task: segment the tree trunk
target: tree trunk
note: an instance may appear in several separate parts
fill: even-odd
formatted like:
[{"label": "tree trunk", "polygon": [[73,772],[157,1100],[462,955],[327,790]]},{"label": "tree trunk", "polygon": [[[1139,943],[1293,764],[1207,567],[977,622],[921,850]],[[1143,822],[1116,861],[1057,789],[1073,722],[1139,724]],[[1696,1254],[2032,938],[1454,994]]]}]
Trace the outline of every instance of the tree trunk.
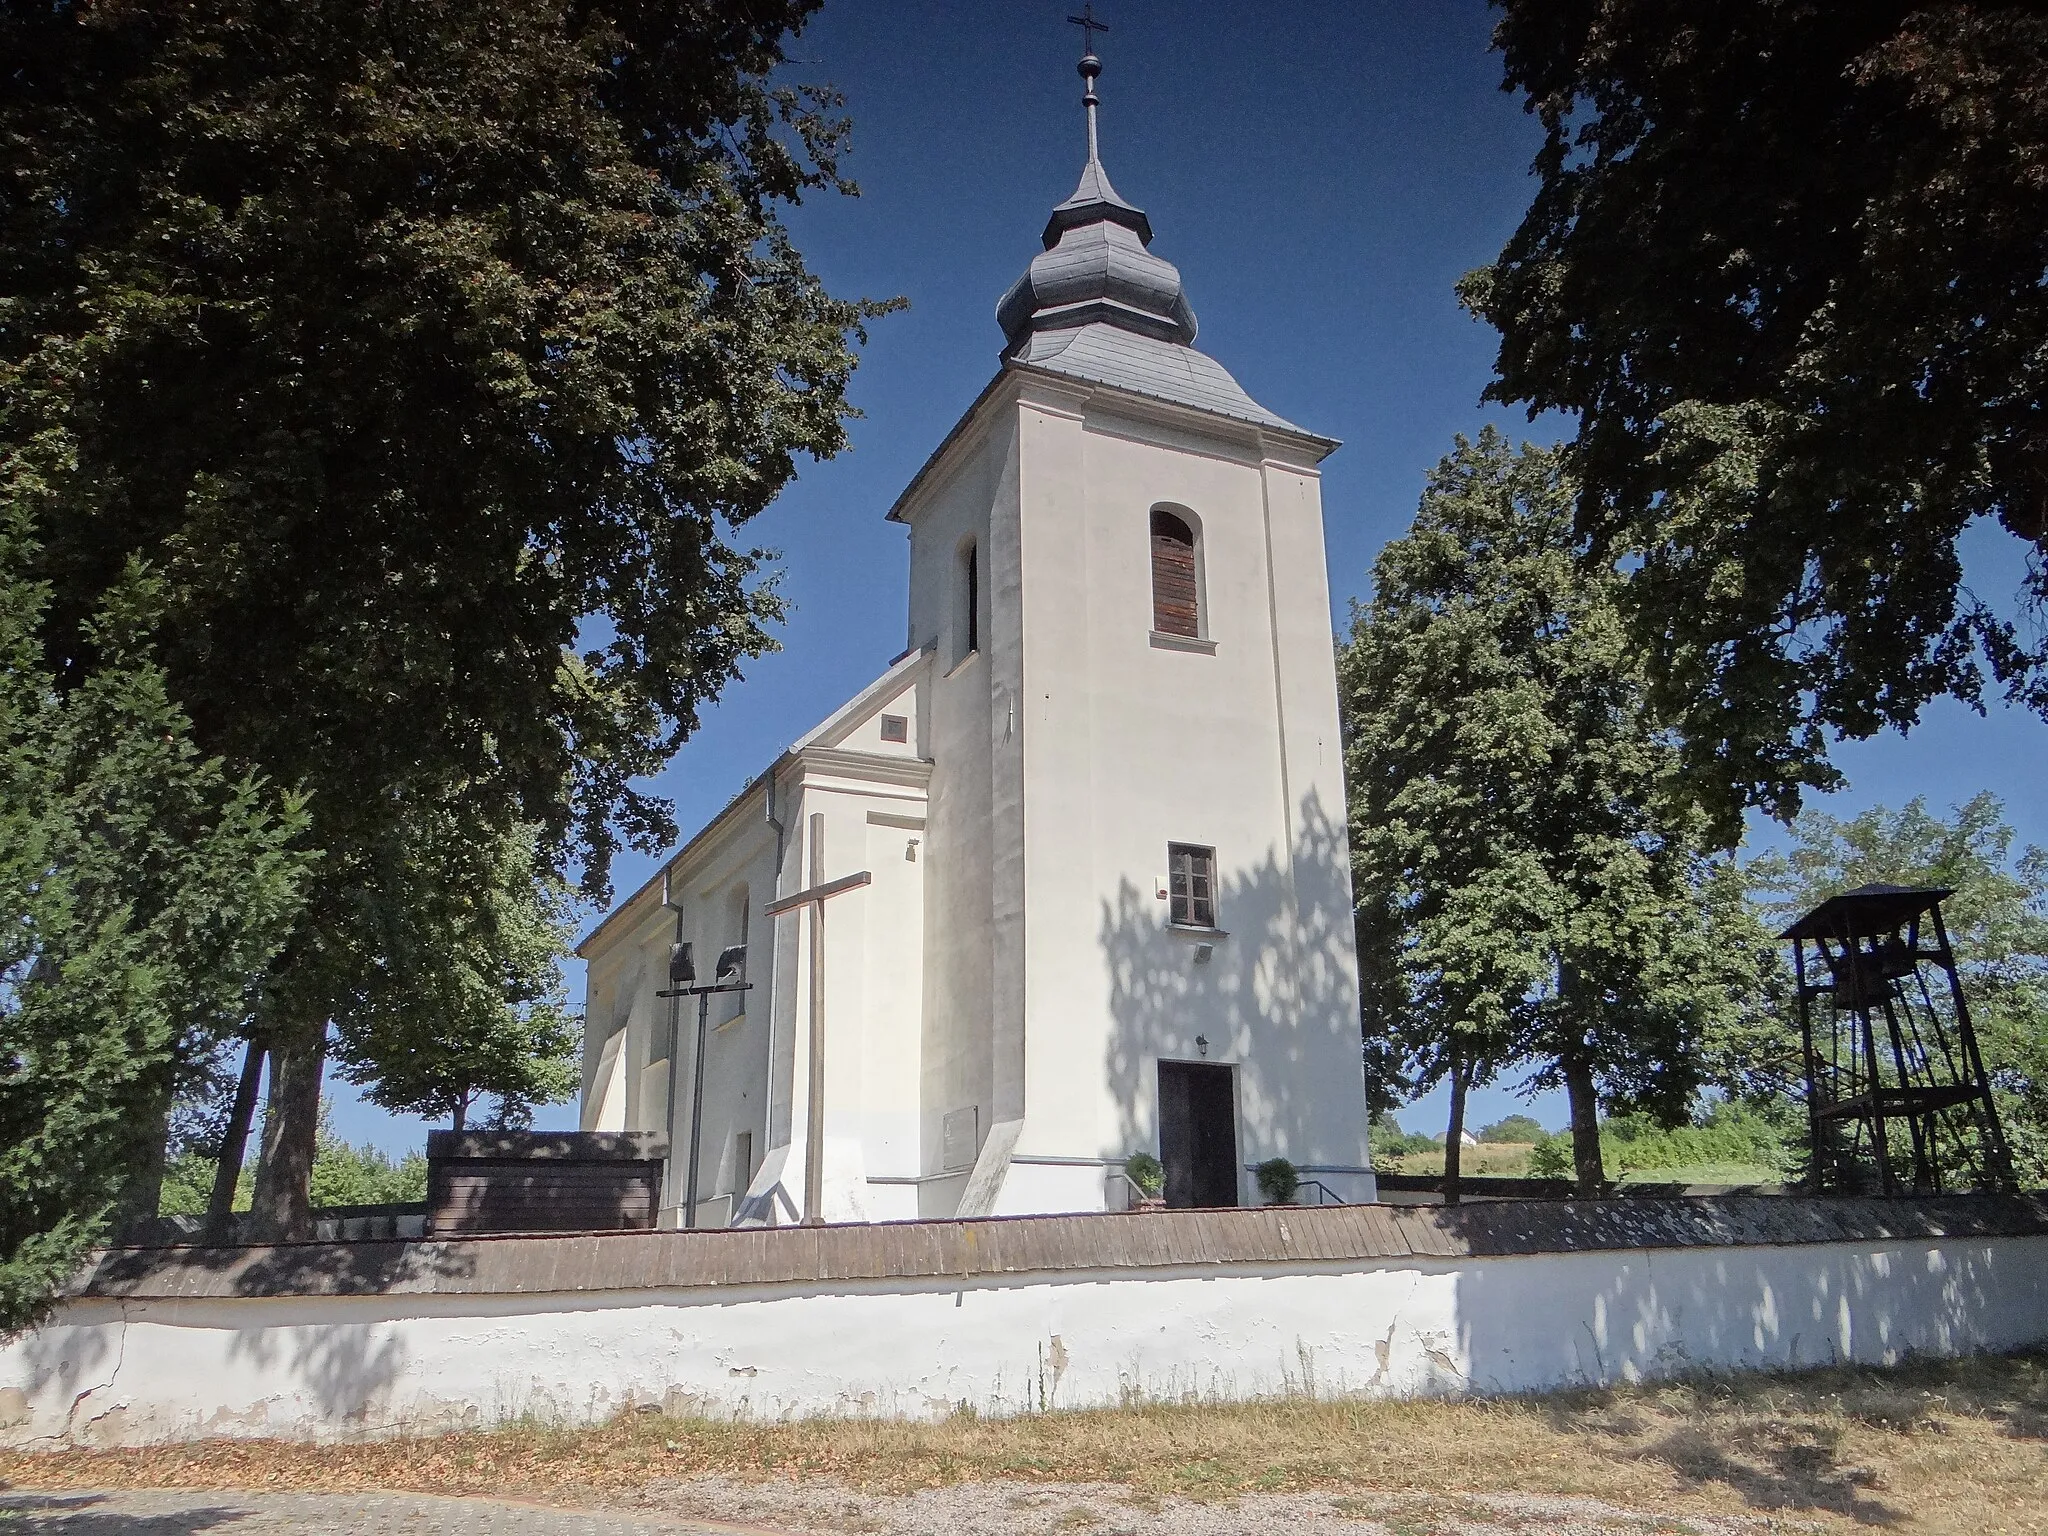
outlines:
[{"label": "tree trunk", "polygon": [[135,1129],[127,1159],[128,1175],[118,1196],[112,1226],[116,1240],[122,1240],[137,1224],[147,1222],[158,1216],[165,1168],[171,1105],[166,1072],[151,1074],[149,1085],[144,1091],[133,1122]]},{"label": "tree trunk", "polygon": [[1561,1054],[1560,1061],[1568,1093],[1577,1193],[1588,1198],[1604,1192],[1605,1181],[1599,1133],[1597,1094],[1594,1083],[1590,1057],[1583,1044],[1575,1042]]},{"label": "tree trunk", "polygon": [[270,1042],[270,1090],[251,1214],[255,1233],[270,1240],[297,1240],[311,1236],[310,1180],[317,1144],[321,1082],[324,1069],[326,1026],[322,1023]]},{"label": "tree trunk", "polygon": [[1442,1186],[1443,1204],[1457,1205],[1461,1197],[1460,1180],[1468,1075],[1463,1063],[1454,1061],[1450,1075],[1451,1094],[1449,1118],[1445,1147],[1445,1159]]},{"label": "tree trunk", "polygon": [[256,1108],[266,1054],[263,1044],[253,1036],[247,1043],[237,1089],[219,1152],[216,1175],[208,1202],[207,1231],[210,1240],[224,1241],[232,1220],[233,1206]]},{"label": "tree trunk", "polygon": [[468,1103],[468,1094],[462,1094],[457,1096],[454,1104],[452,1126],[453,1132],[462,1133],[466,1127],[466,1111]]}]

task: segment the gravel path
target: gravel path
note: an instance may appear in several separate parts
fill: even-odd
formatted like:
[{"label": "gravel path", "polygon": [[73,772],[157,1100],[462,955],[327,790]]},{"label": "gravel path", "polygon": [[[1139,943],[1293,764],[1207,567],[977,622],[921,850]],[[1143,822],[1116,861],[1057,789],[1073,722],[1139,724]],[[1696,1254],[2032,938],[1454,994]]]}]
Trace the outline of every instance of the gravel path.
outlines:
[{"label": "gravel path", "polygon": [[1625,1510],[1598,1501],[1540,1496],[1257,1494],[1215,1501],[1158,1498],[1118,1485],[965,1484],[900,1496],[863,1493],[828,1483],[754,1484],[706,1479],[650,1484],[629,1509],[571,1510],[529,1503],[391,1493],[361,1495],[251,1492],[0,1494],[0,1536],[279,1536],[444,1536],[775,1536],[779,1533],[832,1533],[837,1536],[1038,1536],[1397,1536],[1743,1536],[1813,1527],[1758,1518],[1659,1515]]},{"label": "gravel path", "polygon": [[0,1494],[0,1536],[190,1536],[218,1532],[228,1536],[469,1536],[714,1536],[732,1536],[737,1528],[651,1513],[566,1510],[532,1503],[395,1493],[347,1494],[232,1492],[110,1492],[49,1494]]},{"label": "gravel path", "polygon": [[1596,1500],[1525,1495],[1253,1494],[1213,1501],[1155,1496],[1121,1485],[968,1483],[906,1495],[865,1494],[829,1483],[746,1483],[712,1478],[648,1484],[636,1503],[650,1512],[808,1532],[858,1533],[862,1536],[1267,1536],[1606,1536],[1755,1536],[1766,1531],[1815,1530],[1809,1523],[1742,1517],[1656,1514],[1622,1509]]}]

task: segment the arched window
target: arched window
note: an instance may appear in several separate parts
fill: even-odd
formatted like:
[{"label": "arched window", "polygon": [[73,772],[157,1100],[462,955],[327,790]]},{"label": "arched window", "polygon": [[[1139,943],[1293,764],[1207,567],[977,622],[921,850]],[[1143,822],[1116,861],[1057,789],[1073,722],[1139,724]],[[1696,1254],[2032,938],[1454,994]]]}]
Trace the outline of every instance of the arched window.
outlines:
[{"label": "arched window", "polygon": [[977,544],[971,539],[962,542],[960,549],[957,584],[956,643],[956,663],[979,651],[979,611],[980,579]]},{"label": "arched window", "polygon": [[1195,534],[1186,520],[1165,508],[1155,508],[1151,514],[1151,558],[1154,632],[1190,638],[1201,637]]}]

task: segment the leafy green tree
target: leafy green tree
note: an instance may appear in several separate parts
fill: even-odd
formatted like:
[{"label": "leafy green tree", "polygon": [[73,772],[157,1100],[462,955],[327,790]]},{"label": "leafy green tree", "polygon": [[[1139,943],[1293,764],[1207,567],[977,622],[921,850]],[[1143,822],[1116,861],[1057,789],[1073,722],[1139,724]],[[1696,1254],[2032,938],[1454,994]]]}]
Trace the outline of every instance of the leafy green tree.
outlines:
[{"label": "leafy green tree", "polygon": [[1437,1151],[1437,1144],[1433,1138],[1420,1132],[1411,1133],[1404,1130],[1392,1114],[1381,1112],[1373,1116],[1369,1131],[1369,1145],[1373,1159],[1396,1158],[1419,1153],[1427,1153]]},{"label": "leafy green tree", "polygon": [[1476,1136],[1481,1143],[1496,1144],[1533,1144],[1546,1138],[1547,1133],[1539,1122],[1527,1115],[1512,1114],[1481,1129]]},{"label": "leafy green tree", "polygon": [[395,1162],[373,1145],[355,1146],[323,1132],[310,1186],[314,1208],[420,1202],[426,1200],[428,1168],[424,1155],[414,1150]]},{"label": "leafy green tree", "polygon": [[[1619,1115],[1603,1121],[1601,1128],[1604,1165],[1620,1175],[1643,1172],[1655,1178],[1688,1175],[1721,1181],[1778,1180],[1799,1164],[1794,1142],[1799,1128],[1790,1120],[1765,1114],[1748,1105],[1725,1099],[1714,1102],[1689,1123],[1667,1127],[1640,1115]],[[1569,1177],[1572,1171],[1572,1151],[1565,1138],[1545,1138],[1532,1152],[1529,1171],[1533,1177]]]},{"label": "leafy green tree", "polygon": [[186,1079],[256,1007],[259,982],[295,916],[308,859],[290,848],[306,822],[301,804],[200,755],[144,639],[161,587],[132,564],[87,632],[96,664],[60,696],[36,642],[47,591],[20,576],[32,553],[20,510],[0,500],[0,886],[7,904],[0,925],[0,1334],[32,1323],[88,1246],[104,1238],[116,1216],[154,1213],[169,1108]]},{"label": "leafy green tree", "polygon": [[493,1120],[499,1124],[526,1124],[534,1107],[561,1101],[575,1092],[580,1032],[563,984],[559,960],[568,946],[573,905],[567,887],[539,862],[533,830],[522,827],[479,854],[471,879],[453,888],[442,883],[439,871],[459,862],[458,854],[435,847],[433,839],[457,834],[446,819],[420,833],[384,871],[376,889],[380,920],[388,926],[378,947],[385,960],[368,995],[344,1015],[339,1035],[343,1076],[366,1087],[368,1099],[393,1112],[450,1120],[454,1129],[464,1129],[472,1104],[485,1095],[498,1101]]},{"label": "leafy green tree", "polygon": [[[424,815],[447,816],[461,833],[438,848],[495,847],[518,826],[538,827],[544,862],[602,894],[614,848],[672,836],[669,808],[634,785],[665,762],[743,661],[768,649],[780,602],[738,529],[788,483],[798,457],[843,446],[847,384],[866,307],[830,297],[791,245],[777,210],[812,190],[852,191],[837,170],[846,130],[830,95],[769,86],[785,41],[818,0],[762,0],[746,6],[334,0],[128,0],[111,6],[0,4],[0,438],[35,460],[15,490],[43,538],[36,569],[53,591],[38,639],[60,690],[79,688],[102,664],[88,621],[138,553],[162,575],[149,638],[202,752],[306,793],[323,874],[264,991],[258,1030],[273,1065],[256,1209],[274,1227],[303,1228],[329,1026],[389,967],[385,938],[432,924],[383,920],[376,885]],[[453,889],[472,867],[454,856],[414,887]]]},{"label": "leafy green tree", "polygon": [[[1678,747],[1650,718],[1642,680],[1631,664],[1616,597],[1622,577],[1587,560],[1571,526],[1575,492],[1554,451],[1512,447],[1491,428],[1443,460],[1432,475],[1411,531],[1384,547],[1340,660],[1366,1033],[1393,1040],[1421,1085],[1463,1071],[1475,1080],[1513,1064],[1534,1064],[1533,1083],[1567,1088],[1579,1179],[1588,1189],[1602,1182],[1598,1102],[1683,1121],[1704,1078],[1704,1037],[1753,1003],[1759,952],[1739,891],[1711,852],[1708,819],[1673,789]],[[1461,1128],[1454,1110],[1446,1158]]]},{"label": "leafy green tree", "polygon": [[1962,587],[1958,539],[1973,522],[1992,518],[2031,548],[2026,592],[2048,599],[2048,372],[2048,218],[2048,12],[2034,0],[1859,0],[1855,3],[1498,0],[1507,89],[1521,93],[1546,130],[1533,204],[1496,262],[1464,281],[1465,301],[1503,334],[1492,397],[1576,417],[1567,464],[1584,489],[1579,514],[1595,560],[1640,557],[1626,596],[1662,710],[1683,722],[1687,761],[1731,842],[1746,803],[1789,816],[1805,787],[1834,787],[1825,729],[1857,737],[1911,724],[1932,696],[1980,697],[1990,674],[2012,698],[2048,712],[2048,651]]},{"label": "leafy green tree", "polygon": [[[2048,1183],[2048,849],[2017,844],[2000,800],[1987,791],[1940,818],[1918,797],[1898,811],[1878,806],[1846,821],[1809,809],[1793,823],[1790,848],[1752,859],[1747,872],[1761,902],[1784,923],[1845,890],[1873,882],[1953,888],[1942,912],[1961,971],[1964,990],[2020,1173],[2028,1183]],[[1797,1039],[1788,1022],[1785,1049],[1797,1052]]]},{"label": "leafy green tree", "polygon": [[[426,1196],[428,1169],[423,1153],[409,1151],[395,1162],[375,1146],[352,1146],[331,1131],[327,1103],[322,1104],[310,1193],[314,1209],[338,1206],[421,1202]],[[216,1160],[199,1151],[187,1151],[171,1161],[166,1169],[160,1210],[163,1215],[207,1215],[217,1172]],[[237,1195],[231,1209],[246,1211],[251,1206],[252,1183],[245,1168],[237,1182]]]}]

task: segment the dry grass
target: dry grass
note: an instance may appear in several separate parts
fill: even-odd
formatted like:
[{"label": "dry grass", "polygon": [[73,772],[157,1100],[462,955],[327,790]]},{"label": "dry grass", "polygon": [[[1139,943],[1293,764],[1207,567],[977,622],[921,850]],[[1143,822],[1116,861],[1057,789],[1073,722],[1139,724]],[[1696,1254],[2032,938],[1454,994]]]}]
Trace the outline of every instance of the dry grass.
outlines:
[{"label": "dry grass", "polygon": [[272,1442],[216,1441],[127,1452],[0,1453],[0,1486],[13,1488],[144,1487],[492,1492],[566,1501],[627,1502],[650,1484],[713,1474],[745,1481],[823,1479],[877,1491],[906,1491],[967,1481],[1124,1483],[1137,1494],[1224,1498],[1262,1490],[1448,1494],[1509,1492],[1590,1496],[1679,1519],[1688,1514],[1757,1514],[1828,1530],[1872,1526],[1932,1532],[2048,1531],[2048,1354],[1913,1364],[1885,1371],[1833,1370],[1481,1401],[1274,1401],[1254,1404],[1154,1405],[987,1420],[964,1415],[926,1426],[864,1419],[741,1425],[637,1413],[589,1430],[532,1426],[316,1448]]},{"label": "dry grass", "polygon": [[[1463,1148],[1460,1173],[1464,1176],[1526,1177],[1533,1148],[1532,1144],[1512,1143],[1483,1143]],[[1374,1162],[1384,1170],[1406,1174],[1440,1176],[1444,1170],[1444,1151],[1440,1148],[1431,1152],[1421,1152],[1391,1157],[1376,1153]]]}]

